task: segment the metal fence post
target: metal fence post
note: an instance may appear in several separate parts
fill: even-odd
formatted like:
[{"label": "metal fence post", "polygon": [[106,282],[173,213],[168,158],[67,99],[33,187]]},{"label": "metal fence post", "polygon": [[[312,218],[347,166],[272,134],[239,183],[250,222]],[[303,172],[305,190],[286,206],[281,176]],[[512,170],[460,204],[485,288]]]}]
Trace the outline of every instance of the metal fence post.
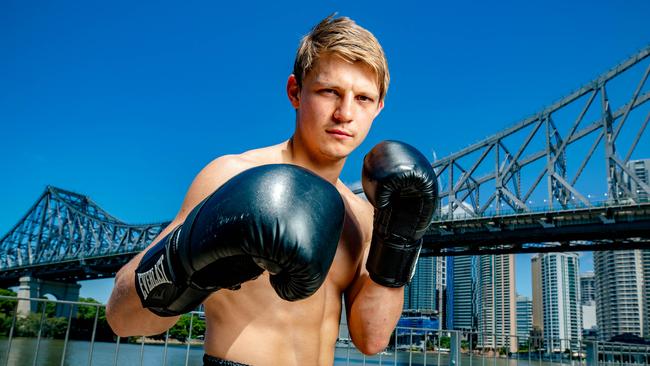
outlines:
[{"label": "metal fence post", "polygon": [[64,366],[65,359],[68,341],[69,341],[69,336],[71,325],[71,321],[73,312],[75,305],[70,305],[70,311],[69,313],[67,326],[64,343],[62,353],[61,361],[60,366]]},{"label": "metal fence post", "polygon": [[91,338],[89,349],[88,364],[90,366],[92,365],[92,361],[94,344],[97,328],[99,313],[99,309],[100,305],[96,305],[96,309]]},{"label": "metal fence post", "polygon": [[168,343],[169,341],[169,330],[168,328],[165,334],[165,339],[163,351],[163,357],[162,366],[166,366],[167,362]]},{"label": "metal fence post", "polygon": [[[396,327],[394,331],[395,333],[395,335],[394,340],[395,338],[394,347],[394,364],[397,365],[397,361],[398,345],[398,341],[399,327]],[[349,357],[348,358],[348,366],[349,364]],[[349,355],[349,353],[347,354]]]},{"label": "metal fence post", "polygon": [[16,328],[16,320],[18,312],[18,307],[19,301],[16,301],[16,305],[14,309],[11,326],[10,329],[7,344],[7,350],[4,364],[7,365],[9,364],[9,356],[11,351],[11,347],[15,326]]},{"label": "metal fence post", "polygon": [[117,366],[118,358],[119,349],[120,341],[121,337],[117,336],[116,342],[116,346],[115,350],[113,366]]},{"label": "metal fence post", "polygon": [[460,339],[458,331],[450,331],[450,353],[449,366],[456,366],[460,365]]},{"label": "metal fence post", "polygon": [[[33,362],[33,366],[37,365],[38,356],[40,345],[42,335],[43,325],[45,318],[46,306],[46,302],[45,302],[43,303],[42,304],[42,309],[39,328],[37,340],[36,345],[35,354]],[[31,305],[31,300],[30,302],[30,307]]]},{"label": "metal fence post", "polygon": [[191,342],[192,338],[193,318],[194,312],[190,312],[190,319],[188,335],[187,340],[187,346],[184,365],[187,366],[189,363],[189,357]]}]

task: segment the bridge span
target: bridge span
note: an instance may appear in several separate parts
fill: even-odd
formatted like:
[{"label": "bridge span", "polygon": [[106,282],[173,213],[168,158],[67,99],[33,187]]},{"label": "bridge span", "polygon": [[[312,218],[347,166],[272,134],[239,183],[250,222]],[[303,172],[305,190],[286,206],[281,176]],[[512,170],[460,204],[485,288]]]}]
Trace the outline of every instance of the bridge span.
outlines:
[{"label": "bridge span", "polygon": [[54,187],[48,186],[35,203],[17,224],[0,239],[0,287],[16,286],[20,278],[26,276],[53,281],[72,282],[109,277],[113,277],[119,268],[153,241],[169,222],[165,222],[140,225],[132,225],[121,221],[104,210],[87,196]]}]

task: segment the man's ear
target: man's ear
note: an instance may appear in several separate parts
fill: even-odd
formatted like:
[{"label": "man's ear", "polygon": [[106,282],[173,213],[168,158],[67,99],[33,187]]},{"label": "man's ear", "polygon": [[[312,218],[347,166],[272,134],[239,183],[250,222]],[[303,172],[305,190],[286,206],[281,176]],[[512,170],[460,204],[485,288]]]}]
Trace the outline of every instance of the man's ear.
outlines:
[{"label": "man's ear", "polygon": [[286,88],[288,97],[294,109],[298,109],[300,105],[300,87],[294,74],[291,74],[288,79]]},{"label": "man's ear", "polygon": [[378,116],[383,109],[384,107],[384,101],[383,99],[379,101],[375,116],[373,117],[376,118]]}]

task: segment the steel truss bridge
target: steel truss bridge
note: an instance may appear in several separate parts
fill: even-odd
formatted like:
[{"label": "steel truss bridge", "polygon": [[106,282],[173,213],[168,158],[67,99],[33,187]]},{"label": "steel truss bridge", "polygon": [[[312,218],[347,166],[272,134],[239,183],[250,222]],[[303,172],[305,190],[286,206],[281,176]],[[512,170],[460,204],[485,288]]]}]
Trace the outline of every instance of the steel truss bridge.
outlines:
[{"label": "steel truss bridge", "polygon": [[20,277],[29,275],[38,278],[65,282],[108,277],[113,277],[119,268],[148,245],[167,226],[168,222],[140,225],[129,225],[112,216],[86,196],[54,187],[48,186],[44,192],[26,214],[0,241],[0,287],[4,287],[16,285]]},{"label": "steel truss bridge", "polygon": [[650,248],[650,159],[650,138],[644,133],[650,119],[650,85],[647,81],[650,71],[650,45],[572,93],[537,113],[498,133],[433,163],[441,186],[441,207],[425,238],[424,255],[453,255]]},{"label": "steel truss bridge", "polygon": [[[650,158],[650,139],[644,133],[650,119],[650,83],[646,83],[650,72],[650,45],[571,94],[535,114],[496,134],[433,163],[441,188],[439,210],[425,237],[422,256],[453,255],[650,248],[650,177],[642,159]],[[110,215],[86,196],[48,186],[45,191],[25,215],[0,241],[0,286],[15,286],[19,277],[28,275],[48,280],[71,281],[111,277],[125,263],[149,244],[168,223],[164,222],[145,225],[129,225]]]}]

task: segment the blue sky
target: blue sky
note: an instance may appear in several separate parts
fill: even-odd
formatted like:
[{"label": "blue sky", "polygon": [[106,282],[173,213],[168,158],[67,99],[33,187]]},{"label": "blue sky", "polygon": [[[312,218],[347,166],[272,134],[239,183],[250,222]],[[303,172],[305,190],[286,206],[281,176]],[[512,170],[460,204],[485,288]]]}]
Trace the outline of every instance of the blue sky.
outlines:
[{"label": "blue sky", "polygon": [[[278,143],[292,136],[293,114],[284,89],[299,39],[320,19],[336,11],[355,20],[379,37],[388,57],[392,80],[385,107],[363,145],[351,155],[341,177],[347,183],[358,181],[363,154],[382,139],[397,139],[411,143],[429,156],[434,152],[441,158],[500,130],[560,98],[650,43],[650,1],[639,1],[385,2],[227,2],[93,2],[71,1],[64,2],[8,0],[0,3],[0,141],[0,235],[10,230],[48,184],[86,194],[112,214],[130,223],[166,221],[174,216],[194,175],[208,162],[221,155]],[[518,291],[529,295],[529,256],[518,256]],[[81,294],[106,300],[110,282],[84,283]],[[591,269],[589,255],[582,269]]]}]

